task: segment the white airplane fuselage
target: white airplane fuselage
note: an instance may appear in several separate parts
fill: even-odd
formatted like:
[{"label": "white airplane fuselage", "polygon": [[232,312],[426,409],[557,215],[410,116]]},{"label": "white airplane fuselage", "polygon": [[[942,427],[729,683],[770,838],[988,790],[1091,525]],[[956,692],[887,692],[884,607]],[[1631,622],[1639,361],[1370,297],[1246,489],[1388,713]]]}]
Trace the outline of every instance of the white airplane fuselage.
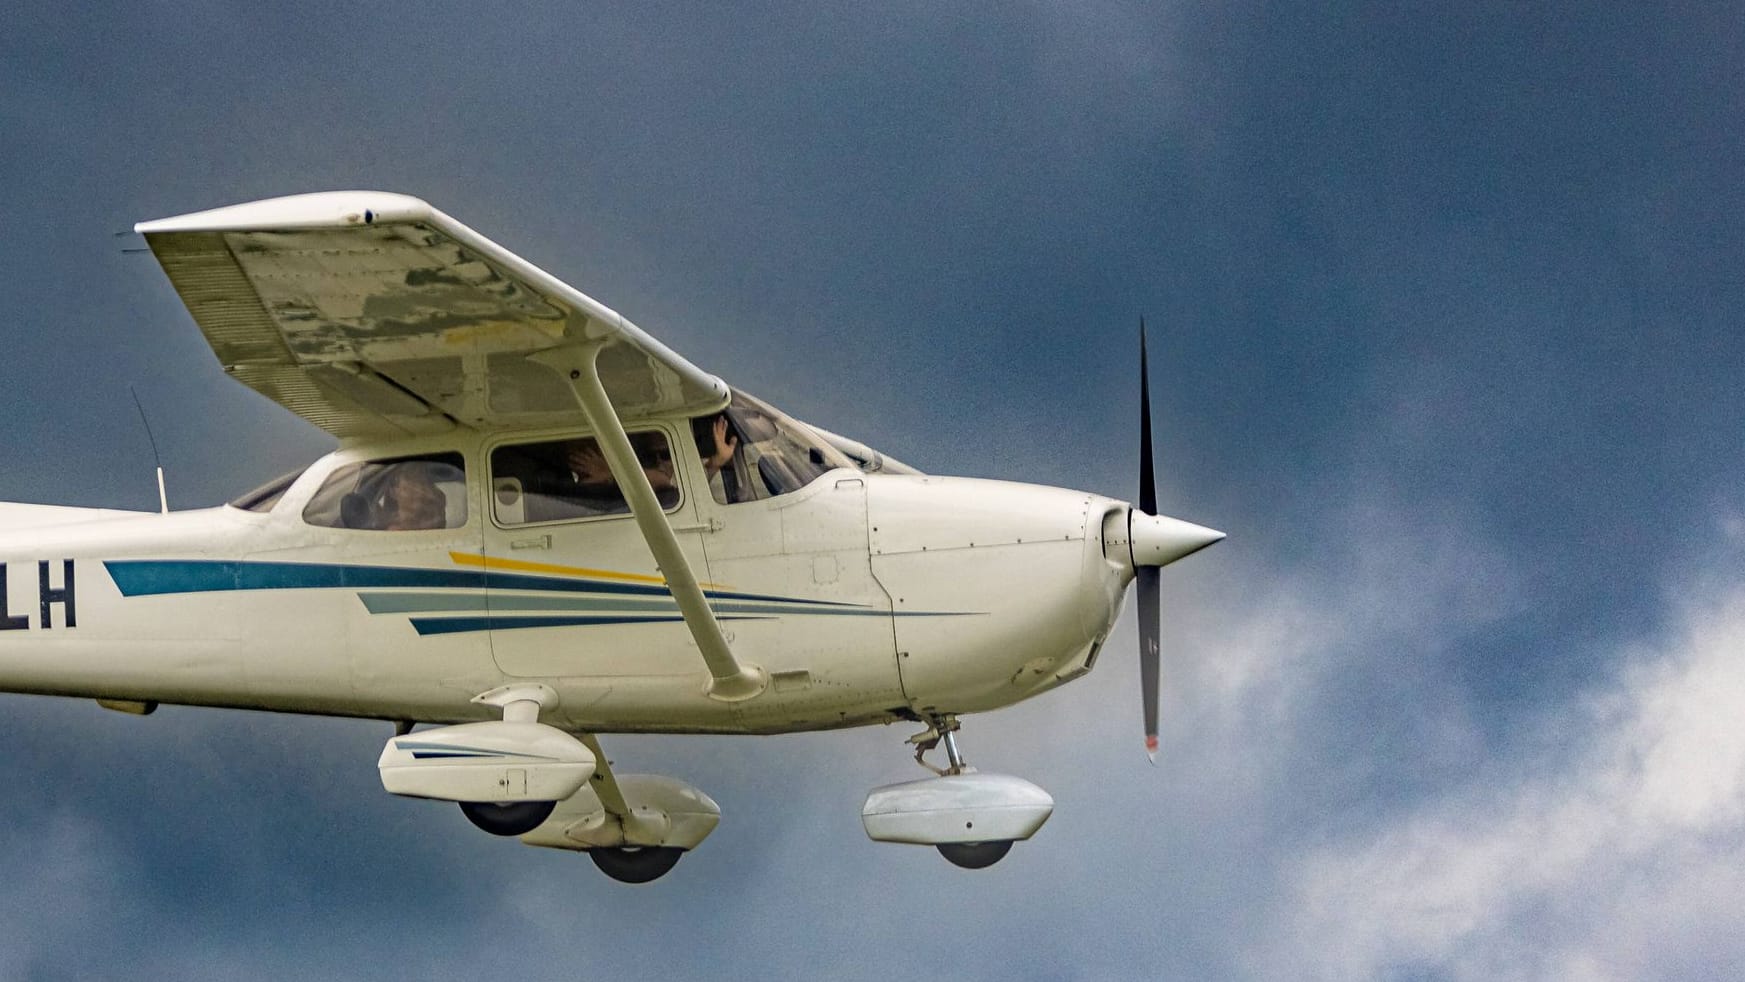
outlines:
[{"label": "white airplane fuselage", "polygon": [[[712,497],[686,420],[652,421],[674,446],[682,496],[666,515],[738,658],[767,672],[768,686],[754,698],[728,702],[708,695],[709,674],[630,516],[532,524],[501,522],[490,498],[489,461],[493,447],[528,434],[460,430],[440,438],[349,444],[308,468],[267,512],[221,507],[163,514],[0,504],[0,691],[450,723],[496,718],[500,711],[471,701],[479,693],[514,682],[542,682],[557,694],[541,719],[561,728],[589,732],[767,733],[822,729],[995,709],[1044,691],[1086,672],[1119,612],[1134,567],[1124,541],[1129,505],[1092,494],[997,481],[831,470],[794,493],[725,505]],[[304,508],[328,475],[350,463],[401,454],[456,451],[466,459],[466,515],[458,528],[384,531],[320,527],[304,520]]]},{"label": "white airplane fuselage", "polygon": [[474,827],[533,845],[585,852],[611,879],[642,884],[664,875],[714,830],[722,812],[703,790],[671,775],[617,773],[597,733],[781,733],[908,720],[925,728],[907,738],[931,777],[873,788],[860,810],[869,839],[932,846],[959,867],[986,868],[1049,819],[1053,798],[1026,780],[969,767],[956,740],[960,715],[1001,708],[1087,673],[1137,578],[1146,750],[1157,751],[1158,569],[1222,539],[1223,533],[1156,513],[1143,330],[1140,347],[1140,492],[1136,506],[1088,493],[1009,482],[927,476],[861,443],[804,425],[693,364],[616,312],[415,197],[378,191],[336,191],[252,201],[135,225],[228,375],[342,441],[308,469],[220,507],[161,514],[0,503],[0,691],[88,698],[134,714],[173,704],[383,719],[396,724],[376,763],[386,792],[454,803]]}]

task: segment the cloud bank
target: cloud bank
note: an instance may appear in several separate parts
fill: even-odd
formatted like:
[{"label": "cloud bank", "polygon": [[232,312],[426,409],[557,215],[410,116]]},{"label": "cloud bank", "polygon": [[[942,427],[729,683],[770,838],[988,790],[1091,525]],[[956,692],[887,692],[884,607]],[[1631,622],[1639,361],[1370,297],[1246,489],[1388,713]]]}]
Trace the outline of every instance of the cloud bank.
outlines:
[{"label": "cloud bank", "polygon": [[1677,602],[1680,614],[1658,643],[1630,652],[1613,684],[1548,714],[1515,758],[1476,759],[1470,776],[1402,812],[1340,833],[1290,864],[1272,934],[1251,960],[1256,976],[1305,975],[1317,978],[1391,977],[1620,979],[1670,976],[1719,977],[1745,957],[1745,914],[1735,901],[1745,890],[1745,681],[1745,586],[1732,583]]}]

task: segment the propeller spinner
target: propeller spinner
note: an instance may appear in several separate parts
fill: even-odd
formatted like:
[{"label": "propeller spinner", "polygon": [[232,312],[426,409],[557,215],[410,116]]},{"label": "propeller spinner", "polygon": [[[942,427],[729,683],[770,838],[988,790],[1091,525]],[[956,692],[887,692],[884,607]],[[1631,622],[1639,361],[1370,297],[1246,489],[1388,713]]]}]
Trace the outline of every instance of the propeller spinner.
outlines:
[{"label": "propeller spinner", "polygon": [[1145,330],[1141,319],[1141,407],[1140,492],[1137,508],[1129,513],[1129,537],[1135,569],[1140,642],[1140,661],[1146,752],[1154,764],[1158,749],[1158,716],[1160,641],[1160,568],[1225,538],[1222,532],[1157,514]]}]

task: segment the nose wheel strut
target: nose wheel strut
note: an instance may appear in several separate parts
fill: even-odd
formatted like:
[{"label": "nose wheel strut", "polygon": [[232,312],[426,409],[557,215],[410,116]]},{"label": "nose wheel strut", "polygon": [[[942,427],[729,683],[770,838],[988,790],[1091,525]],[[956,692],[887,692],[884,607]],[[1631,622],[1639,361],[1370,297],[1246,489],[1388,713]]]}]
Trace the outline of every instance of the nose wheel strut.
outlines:
[{"label": "nose wheel strut", "polygon": [[[947,715],[928,717],[928,729],[909,738],[908,742],[916,746],[915,759],[917,764],[939,776],[945,776],[974,773],[975,769],[965,764],[957,745],[956,734],[961,727],[956,715]],[[928,762],[925,755],[943,744],[947,758],[947,767],[941,768]]]},{"label": "nose wheel strut", "polygon": [[[955,736],[961,725],[954,715],[946,714],[927,718],[928,729],[908,739],[916,747],[915,762],[940,777],[949,777],[976,773],[976,768],[965,764]],[[979,869],[993,865],[1008,853],[1013,843],[1013,839],[1003,838],[984,841],[936,843],[935,848],[947,860],[960,868]],[[925,755],[940,746],[944,747],[948,766],[941,768],[928,762]]]}]

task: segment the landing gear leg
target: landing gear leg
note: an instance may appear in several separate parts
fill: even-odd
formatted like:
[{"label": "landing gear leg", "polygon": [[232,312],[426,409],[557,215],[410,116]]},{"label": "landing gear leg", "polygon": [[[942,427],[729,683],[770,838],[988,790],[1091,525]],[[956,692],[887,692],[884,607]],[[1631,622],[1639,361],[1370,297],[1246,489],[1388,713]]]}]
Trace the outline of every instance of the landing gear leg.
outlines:
[{"label": "landing gear leg", "polygon": [[[909,738],[908,742],[916,746],[915,759],[919,765],[939,776],[946,776],[967,773],[974,773],[975,769],[966,765],[958,749],[955,735],[961,725],[953,714],[928,718],[928,730]],[[946,748],[948,766],[942,769],[927,762],[925,755],[942,744]]]},{"label": "landing gear leg", "polygon": [[[951,714],[928,718],[929,729],[909,739],[916,746],[915,761],[942,778],[976,773],[975,768],[966,764],[957,745],[956,734],[960,727],[958,719]],[[945,859],[955,865],[967,869],[981,869],[992,865],[1004,857],[1010,850],[1014,839],[997,839],[988,841],[940,843],[935,847]],[[928,763],[924,755],[942,744],[945,750],[948,766],[940,768]]]},{"label": "landing gear leg", "polygon": [[[586,851],[601,873],[619,882],[634,884],[648,883],[663,876],[675,866],[686,850],[677,847],[654,845],[638,845],[628,842],[618,846],[597,846]],[[618,822],[628,839],[635,837],[640,824],[648,820],[631,807],[611,768],[611,763],[592,734],[581,737],[585,744],[595,753],[597,764],[592,786],[606,813]]]}]

